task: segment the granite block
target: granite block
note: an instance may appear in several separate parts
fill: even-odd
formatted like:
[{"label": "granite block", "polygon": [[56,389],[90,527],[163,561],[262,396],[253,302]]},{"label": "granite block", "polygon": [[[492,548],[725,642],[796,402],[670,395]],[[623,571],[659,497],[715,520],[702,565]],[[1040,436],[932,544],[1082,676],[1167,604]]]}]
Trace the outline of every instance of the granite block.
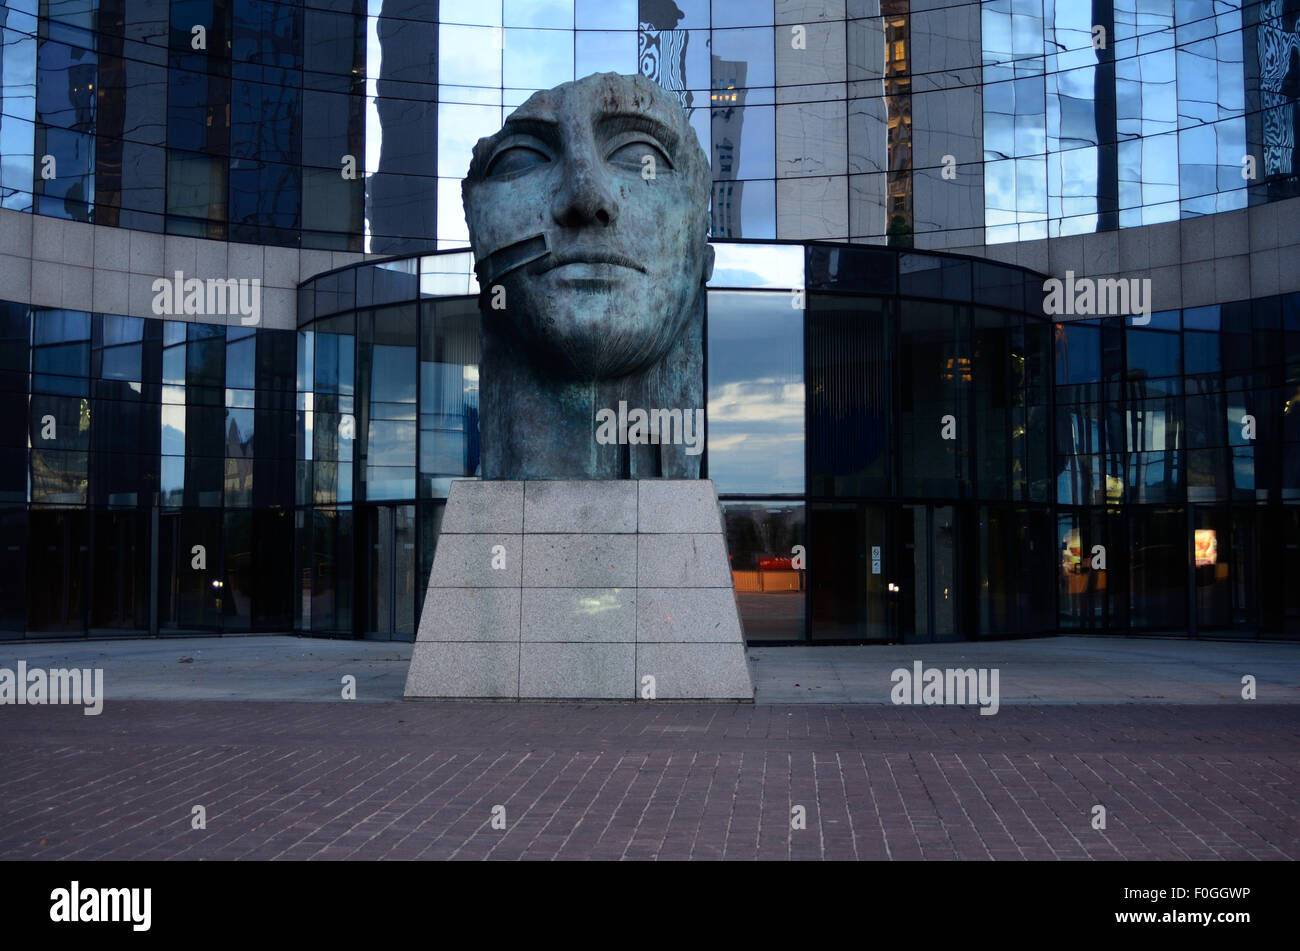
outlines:
[{"label": "granite block", "polygon": [[519,675],[519,697],[524,698],[611,699],[634,700],[634,677],[636,645],[629,643],[549,643],[525,642],[520,646]]},{"label": "granite block", "polygon": [[517,643],[520,637],[521,588],[513,587],[430,588],[426,594],[425,608],[421,615],[416,641],[501,642]]},{"label": "granite block", "polygon": [[725,543],[721,534],[643,534],[637,536],[638,547],[636,559],[638,587],[733,587]]},{"label": "granite block", "polygon": [[523,585],[530,587],[631,587],[637,584],[637,536],[628,534],[525,534],[523,538]]},{"label": "granite block", "polygon": [[721,513],[714,484],[709,480],[643,480],[638,483],[637,530],[642,533],[678,533],[682,532],[723,533]]},{"label": "granite block", "polygon": [[637,531],[638,482],[632,480],[592,481],[529,481],[524,491],[524,533],[631,533]]},{"label": "granite block", "polygon": [[519,645],[515,643],[442,643],[426,642],[413,652],[404,695],[410,698],[518,698],[519,668]]},{"label": "granite block", "polygon": [[490,533],[508,533],[517,534],[523,532],[523,512],[524,482],[458,480],[452,482],[441,528],[441,534]]},{"label": "granite block", "polygon": [[[505,534],[443,535],[438,539],[429,584],[431,588],[492,587],[519,586],[521,581],[521,536]],[[504,555],[504,568],[493,568],[493,561],[499,553]]]},{"label": "granite block", "polygon": [[523,641],[554,642],[634,642],[637,630],[637,591],[632,588],[523,588],[522,613],[519,636]]},{"label": "granite block", "polygon": [[733,591],[727,588],[712,588],[638,588],[636,595],[636,638],[639,643],[744,643]]},{"label": "granite block", "polygon": [[644,676],[655,676],[655,700],[700,698],[745,700],[752,701],[754,693],[745,651],[741,644],[717,644],[682,643],[678,644],[637,644],[636,681],[639,685]]}]

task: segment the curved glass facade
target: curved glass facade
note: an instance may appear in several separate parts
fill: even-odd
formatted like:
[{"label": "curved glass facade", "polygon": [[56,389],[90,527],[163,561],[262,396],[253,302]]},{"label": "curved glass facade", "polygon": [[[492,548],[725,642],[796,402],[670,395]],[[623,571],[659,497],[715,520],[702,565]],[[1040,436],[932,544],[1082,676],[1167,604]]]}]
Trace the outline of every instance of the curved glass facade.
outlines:
[{"label": "curved glass facade", "polygon": [[831,0],[815,4],[788,0],[368,0],[9,0],[0,7],[0,207],[128,228],[254,243],[393,254],[466,243],[459,188],[473,145],[534,91],[600,71],[642,73],[677,93],[713,165],[713,236],[720,239],[824,239],[938,248],[1070,235],[1204,215],[1300,194],[1296,150],[1299,19],[1291,0],[1236,5],[1208,0],[1118,0],[1100,6],[1051,0]]},{"label": "curved glass facade", "polygon": [[[707,299],[705,472],[719,487],[746,635],[758,641],[920,641],[1064,631],[1300,637],[1300,456],[1300,315],[1292,269],[1298,220],[1276,201],[1300,196],[1300,7],[1292,0],[1117,0],[1093,5],[1042,0],[0,0],[0,578],[0,637],[291,630],[334,636],[413,637],[449,482],[480,470],[478,311],[460,192],[472,145],[536,90],[603,70],[646,75],[677,95],[711,161],[715,271]],[[1150,275],[1159,311],[1142,325],[1114,317],[1050,322],[1042,316],[1043,274],[942,252],[956,247],[1069,275]],[[179,275],[264,282],[260,326],[237,326],[222,309],[181,320],[153,308],[153,281]],[[284,252],[283,247],[398,255],[321,274],[352,256]]]},{"label": "curved glass facade", "polygon": [[[1038,314],[1041,274],[958,256],[830,244],[714,243],[717,263],[707,299],[707,441],[703,468],[721,496],[741,617],[751,641],[924,641],[1069,631],[1300,637],[1300,595],[1284,581],[1300,569],[1300,294],[1155,314],[1141,327],[1119,318],[1052,323]],[[478,290],[468,252],[445,252],[338,269],[301,286],[297,333],[4,305],[0,376],[0,514],[7,543],[0,580],[0,630],[6,636],[295,630],[321,635],[413,638],[450,480],[476,476],[483,440],[478,424]]]}]

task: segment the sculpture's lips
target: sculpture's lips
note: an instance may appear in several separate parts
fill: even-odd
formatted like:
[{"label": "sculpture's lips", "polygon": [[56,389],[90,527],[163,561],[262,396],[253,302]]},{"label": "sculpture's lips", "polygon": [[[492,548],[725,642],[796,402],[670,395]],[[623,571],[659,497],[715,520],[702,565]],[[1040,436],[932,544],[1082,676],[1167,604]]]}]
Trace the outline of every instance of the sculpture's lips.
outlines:
[{"label": "sculpture's lips", "polygon": [[545,265],[538,273],[543,273],[567,265],[590,265],[607,264],[629,268],[644,274],[648,271],[645,266],[634,259],[616,252],[599,251],[554,253],[545,261]]}]

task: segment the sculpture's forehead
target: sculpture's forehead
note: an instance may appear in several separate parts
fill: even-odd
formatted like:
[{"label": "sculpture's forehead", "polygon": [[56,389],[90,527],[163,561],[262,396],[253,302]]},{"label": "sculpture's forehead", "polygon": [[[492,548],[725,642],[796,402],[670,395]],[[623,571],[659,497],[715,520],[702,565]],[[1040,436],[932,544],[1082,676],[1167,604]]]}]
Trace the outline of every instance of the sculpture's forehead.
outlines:
[{"label": "sculpture's forehead", "polygon": [[686,124],[685,116],[675,100],[665,95],[656,95],[656,88],[651,82],[639,83],[628,77],[610,77],[611,81],[598,81],[605,77],[593,76],[587,80],[564,84],[553,89],[540,91],[534,94],[513,112],[507,119],[536,119],[564,124],[573,123],[592,124],[603,116],[634,113],[650,116],[679,129]]}]

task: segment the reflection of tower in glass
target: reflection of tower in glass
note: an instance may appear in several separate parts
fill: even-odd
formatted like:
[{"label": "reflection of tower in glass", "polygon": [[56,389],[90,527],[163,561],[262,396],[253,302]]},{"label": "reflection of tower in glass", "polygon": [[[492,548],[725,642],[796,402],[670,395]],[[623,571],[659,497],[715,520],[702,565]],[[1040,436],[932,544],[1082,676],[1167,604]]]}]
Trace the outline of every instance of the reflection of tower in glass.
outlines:
[{"label": "reflection of tower in glass", "polygon": [[686,76],[686,52],[690,37],[688,31],[674,29],[685,15],[672,0],[640,0],[638,14],[638,50],[639,72],[664,88],[674,92],[689,116],[692,110],[693,98]]},{"label": "reflection of tower in glass", "polygon": [[1300,194],[1300,165],[1295,158],[1300,131],[1300,108],[1295,100],[1300,90],[1300,2],[1296,0],[1265,0],[1260,9],[1257,39],[1259,71],[1258,81],[1263,125],[1263,148],[1262,177],[1269,186],[1270,198],[1277,199]]},{"label": "reflection of tower in glass", "polygon": [[888,245],[911,247],[913,229],[911,103],[909,48],[909,0],[882,0],[881,11],[884,24],[885,49],[884,90],[887,117],[888,197]]},{"label": "reflection of tower in glass", "polygon": [[724,61],[714,55],[712,62],[711,120],[713,193],[712,200],[712,235],[716,238],[743,237],[740,211],[744,182],[736,181],[744,113],[743,108],[747,63]]}]

